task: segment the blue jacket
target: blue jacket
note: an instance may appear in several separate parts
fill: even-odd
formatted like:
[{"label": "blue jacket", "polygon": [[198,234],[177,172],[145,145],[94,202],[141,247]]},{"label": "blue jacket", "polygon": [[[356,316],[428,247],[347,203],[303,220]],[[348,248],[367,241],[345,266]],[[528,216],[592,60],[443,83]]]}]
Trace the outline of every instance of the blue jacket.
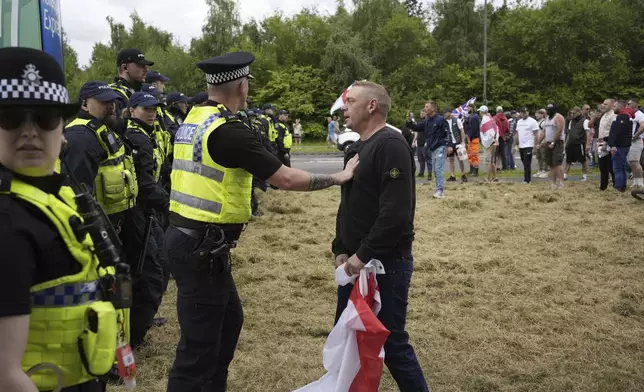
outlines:
[{"label": "blue jacket", "polygon": [[433,151],[442,146],[447,146],[449,143],[449,125],[442,115],[436,114],[434,117],[428,118],[419,123],[410,122],[406,123],[409,128],[417,132],[423,132],[426,137],[426,145],[429,150]]}]

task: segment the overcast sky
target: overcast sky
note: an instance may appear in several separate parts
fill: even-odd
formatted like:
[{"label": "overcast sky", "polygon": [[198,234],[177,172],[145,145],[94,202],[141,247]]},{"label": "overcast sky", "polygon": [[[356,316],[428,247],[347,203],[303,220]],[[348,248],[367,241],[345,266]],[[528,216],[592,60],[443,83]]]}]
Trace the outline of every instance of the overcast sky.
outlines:
[{"label": "overcast sky", "polygon": [[[171,33],[184,45],[189,45],[191,38],[201,36],[201,29],[207,15],[208,9],[204,0],[61,0],[62,24],[72,46],[77,52],[80,65],[87,65],[91,56],[93,45],[97,42],[108,43],[110,33],[108,24],[105,18],[110,15],[118,22],[124,23],[128,28],[130,24],[129,16],[135,9],[143,20]],[[240,13],[243,20],[247,21],[254,18],[260,20],[280,9],[286,14],[291,15],[296,13],[303,8],[310,8],[315,5],[320,12],[330,14],[335,12],[336,0],[239,0]]]},{"label": "overcast sky", "polygon": [[[118,22],[130,27],[129,15],[136,10],[143,20],[173,34],[183,45],[189,45],[191,38],[200,36],[202,26],[207,15],[208,9],[204,0],[61,0],[62,18],[62,25],[69,38],[70,44],[78,52],[78,59],[81,66],[87,65],[91,56],[93,45],[97,42],[108,43],[110,32],[106,17],[111,16]],[[245,21],[253,19],[261,20],[279,10],[288,15],[293,15],[303,8],[310,8],[314,6],[322,13],[333,14],[336,8],[336,0],[238,0],[241,17]],[[497,4],[503,0],[491,0]],[[481,4],[484,0],[477,0]]]}]

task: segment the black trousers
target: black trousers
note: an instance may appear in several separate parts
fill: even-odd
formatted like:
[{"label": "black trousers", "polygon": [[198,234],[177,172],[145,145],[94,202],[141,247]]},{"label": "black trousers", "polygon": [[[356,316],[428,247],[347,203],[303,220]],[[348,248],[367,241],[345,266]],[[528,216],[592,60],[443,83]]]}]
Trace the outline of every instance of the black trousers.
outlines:
[{"label": "black trousers", "polygon": [[503,138],[499,137],[499,145],[497,149],[497,155],[500,156],[502,164],[502,170],[507,170],[508,168],[507,153],[506,149],[508,148],[508,144],[507,143]]},{"label": "black trousers", "polygon": [[243,324],[243,308],[230,269],[218,268],[229,263],[229,253],[219,256],[211,263],[208,255],[202,256],[196,251],[202,243],[171,225],[165,233],[165,250],[178,289],[177,300],[177,312],[181,335],[177,348],[173,366],[170,372],[167,389],[168,392],[225,392],[227,385],[228,369],[234,355]]},{"label": "black trousers", "polygon": [[[158,234],[161,230],[155,218],[150,229],[150,234],[146,241],[146,232],[150,222],[144,211],[137,206],[125,212],[126,217],[120,236],[125,251],[127,262],[131,268],[133,296],[133,304],[130,314],[130,344],[134,350],[142,344],[158,310],[164,289],[164,275],[162,251],[162,244],[157,243]],[[144,248],[146,252],[141,266],[139,260]]]},{"label": "black trousers", "polygon": [[524,181],[530,184],[531,180],[531,167],[533,151],[532,147],[527,148],[519,148],[521,160],[524,167]]},{"label": "black trousers", "polygon": [[609,182],[609,175],[614,184],[614,175],[612,162],[612,158],[611,154],[606,155],[606,156],[599,158],[600,178],[600,190],[606,190],[608,186]]}]

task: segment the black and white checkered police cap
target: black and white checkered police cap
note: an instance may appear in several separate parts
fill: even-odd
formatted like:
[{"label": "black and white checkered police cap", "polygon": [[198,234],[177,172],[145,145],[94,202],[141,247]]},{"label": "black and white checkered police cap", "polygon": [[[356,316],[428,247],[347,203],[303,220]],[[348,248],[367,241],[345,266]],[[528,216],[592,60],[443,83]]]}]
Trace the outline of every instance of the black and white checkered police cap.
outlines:
[{"label": "black and white checkered police cap", "polygon": [[76,103],[70,103],[69,93],[67,89],[63,70],[55,58],[45,52],[36,49],[19,47],[0,48],[0,106],[42,106],[59,107],[65,114],[74,115],[80,105]]},{"label": "black and white checkered police cap", "polygon": [[253,55],[247,52],[234,52],[197,63],[197,66],[204,71],[206,78],[207,84],[217,85],[222,84],[242,78],[246,77],[253,78],[250,72],[250,64],[256,59]]}]

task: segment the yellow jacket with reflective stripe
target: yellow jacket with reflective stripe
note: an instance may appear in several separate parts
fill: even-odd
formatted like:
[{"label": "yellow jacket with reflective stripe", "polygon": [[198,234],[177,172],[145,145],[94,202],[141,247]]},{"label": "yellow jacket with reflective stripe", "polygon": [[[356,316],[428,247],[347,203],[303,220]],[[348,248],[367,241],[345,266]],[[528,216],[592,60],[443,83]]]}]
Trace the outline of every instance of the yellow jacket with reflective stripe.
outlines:
[{"label": "yellow jacket with reflective stripe", "polygon": [[157,107],[157,116],[155,122],[155,132],[154,136],[158,143],[162,154],[163,162],[167,157],[173,153],[173,148],[170,133],[166,130],[165,125],[164,112],[161,107]]},{"label": "yellow jacket with reflective stripe", "polygon": [[272,118],[265,114],[263,114],[259,117],[265,119],[268,123],[269,128],[268,131],[268,137],[270,142],[273,143],[277,140],[278,134],[275,124]]},{"label": "yellow jacket with reflective stripe", "polygon": [[157,139],[152,135],[148,134],[141,126],[132,120],[128,120],[128,124],[127,126],[128,130],[134,130],[142,133],[147,136],[150,140],[152,144],[153,148],[153,158],[155,162],[155,168],[153,174],[154,179],[158,183],[160,178],[161,168],[164,160],[163,157],[162,152]]},{"label": "yellow jacket with reflective stripe", "polygon": [[232,224],[247,223],[251,215],[250,203],[252,184],[252,175],[242,168],[227,168],[216,163],[211,159],[207,144],[209,135],[227,122],[240,122],[239,118],[230,112],[222,105],[215,106],[194,107],[179,129],[175,137],[174,159],[171,177],[170,211],[192,220],[209,223],[222,224]]},{"label": "yellow jacket with reflective stripe", "polygon": [[[108,215],[124,211],[135,206],[138,193],[138,186],[132,156],[126,153],[125,146],[116,133],[111,131],[103,124],[97,129],[92,125],[91,120],[85,119],[77,118],[69,123],[66,128],[77,126],[84,126],[91,130],[96,136],[99,143],[109,156],[104,161],[100,162],[97,175],[95,179],[95,197]],[[115,142],[119,145],[118,151],[111,153],[106,141],[113,137]]]},{"label": "yellow jacket with reflective stripe", "polygon": [[[129,309],[116,311],[110,302],[101,301],[100,288],[98,283],[99,275],[113,274],[113,267],[99,268],[98,261],[93,252],[93,243],[89,235],[85,235],[81,243],[76,237],[69,222],[72,217],[81,218],[77,211],[73,191],[68,187],[62,187],[58,195],[50,194],[14,178],[11,182],[9,194],[28,202],[39,209],[51,222],[61,236],[72,256],[83,267],[79,273],[40,283],[31,287],[31,311],[27,344],[22,360],[22,368],[25,373],[40,363],[50,363],[56,365],[63,373],[63,387],[74,386],[88,381],[108,372],[114,363],[119,323],[128,324]],[[52,390],[57,387],[58,377],[49,370],[35,371],[30,377],[39,390]],[[87,316],[91,312],[95,312],[98,320],[96,331],[90,331]],[[84,361],[81,352],[85,357]]]},{"label": "yellow jacket with reflective stripe", "polygon": [[284,133],[283,144],[285,149],[291,149],[292,145],[292,135],[288,127],[285,123],[281,122],[280,121],[279,126],[284,128]]}]

